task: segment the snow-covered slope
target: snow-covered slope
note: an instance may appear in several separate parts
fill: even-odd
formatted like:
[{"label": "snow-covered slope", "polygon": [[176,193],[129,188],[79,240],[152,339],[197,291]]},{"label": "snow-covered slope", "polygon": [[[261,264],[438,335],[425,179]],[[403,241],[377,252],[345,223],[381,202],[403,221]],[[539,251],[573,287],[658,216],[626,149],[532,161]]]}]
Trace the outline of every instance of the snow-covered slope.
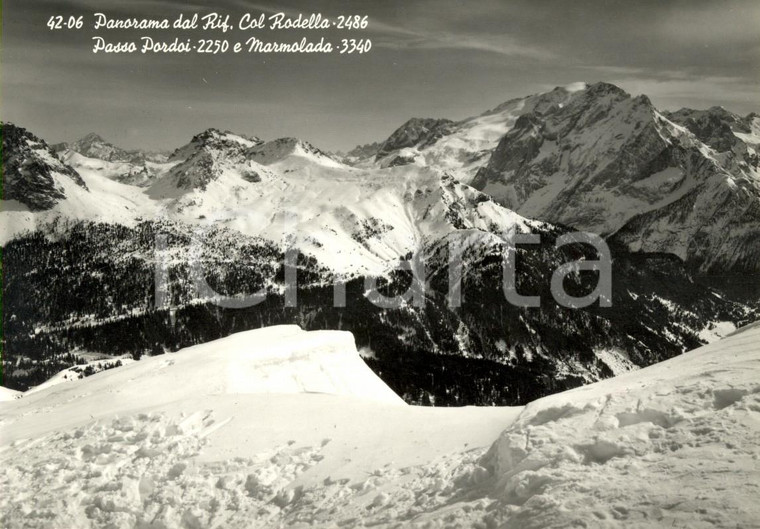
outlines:
[{"label": "snow-covered slope", "polygon": [[[595,384],[542,399],[522,408],[475,408],[441,409],[403,406],[366,379],[346,392],[341,386],[352,360],[360,361],[344,333],[305,333],[289,326],[255,331],[179,353],[152,358],[0,404],[3,496],[0,500],[2,527],[364,527],[524,527],[755,527],[760,519],[760,508],[755,500],[760,474],[760,326],[753,325],[713,344],[663,363]],[[310,391],[318,379],[336,393],[251,394],[262,389]],[[235,382],[244,373],[255,374],[252,380]]]},{"label": "snow-covered slope", "polygon": [[646,96],[633,97],[610,83],[577,83],[551,91],[509,101],[481,115],[458,122],[436,119],[411,119],[375,148],[358,148],[346,159],[358,167],[387,167],[403,165],[441,169],[495,198],[498,202],[524,216],[609,236],[623,230],[616,240],[635,250],[674,253],[702,272],[758,272],[760,252],[755,243],[760,227],[756,204],[760,197],[760,117],[754,114],[742,118],[717,106],[704,111],[685,109],[667,114],[657,111]]},{"label": "snow-covered slope", "polygon": [[[540,313],[522,314],[504,298],[498,264],[504,257],[503,235],[525,231],[541,235],[545,249],[519,257],[527,291],[540,293],[548,303],[551,274],[566,256],[549,248],[563,229],[522,217],[440,169],[416,165],[349,167],[299,140],[286,139],[267,142],[209,128],[173,154],[160,175],[146,188],[120,184],[103,175],[105,161],[81,158],[79,172],[88,189],[74,189],[49,210],[35,213],[24,209],[0,211],[2,234],[8,238],[28,228],[44,231],[7,244],[5,256],[14,266],[6,276],[8,297],[23,320],[7,321],[9,342],[4,359],[11,384],[18,389],[35,385],[66,366],[54,359],[80,347],[103,354],[112,352],[111,336],[126,333],[119,353],[171,350],[259,325],[296,322],[313,328],[345,328],[358,331],[363,346],[371,346],[387,378],[409,402],[524,402],[533,396],[601,378],[629,360],[640,367],[695,346],[714,324],[740,325],[751,318],[750,308],[704,293],[680,267],[652,256],[630,259],[622,249],[616,256],[614,310],[564,313],[553,303]],[[214,286],[236,295],[266,287],[277,301],[285,288],[277,280],[283,247],[292,245],[315,260],[302,259],[298,282],[302,291],[298,313],[259,308],[238,316],[214,315],[211,306],[191,308],[212,298],[197,292],[186,267],[202,239],[203,266]],[[411,254],[426,258],[426,307],[409,307],[390,318],[379,307],[368,308],[361,276],[386,276]],[[464,267],[466,292],[462,310],[452,311],[447,307],[449,243],[472,242]],[[170,257],[171,305],[181,316],[176,328],[163,321],[172,315],[154,311],[156,257]],[[585,92],[583,87],[571,87],[532,98],[530,108],[545,114]],[[336,274],[348,278],[350,310],[333,310],[329,287]],[[470,123],[480,138],[491,118],[495,127],[524,102],[510,102]],[[452,376],[454,361],[462,358],[482,363],[474,380]],[[157,235],[163,235],[172,248],[156,252]],[[748,240],[741,253],[749,256],[758,245]],[[404,273],[393,275],[394,286],[403,287]],[[126,331],[132,325],[146,325],[145,332]],[[565,338],[595,328],[580,339]],[[450,135],[439,137],[433,145],[455,138]],[[67,326],[83,329],[70,337]],[[528,367],[530,382],[519,373]]]},{"label": "snow-covered slope", "polygon": [[298,160],[304,165],[314,164],[329,167],[338,168],[342,167],[342,164],[308,142],[291,137],[278,139],[251,147],[247,152],[247,157],[263,165],[269,165],[283,163],[290,161],[291,165],[288,167],[291,171],[295,169],[291,162]]},{"label": "snow-covered slope", "polygon": [[[95,415],[168,403],[182,398],[224,394],[274,393],[321,393],[353,396],[383,402],[403,405],[403,401],[384,384],[359,358],[351,333],[336,331],[319,331],[307,332],[294,325],[284,325],[242,332],[211,342],[184,349],[176,353],[144,358],[138,362],[125,362],[124,366],[93,375],[71,384],[46,384],[43,388],[30,390],[24,398],[29,405],[40,400],[68,399],[84,391],[89,395],[99,395]],[[14,437],[16,428],[11,428],[10,436]]]},{"label": "snow-covered slope", "polygon": [[134,362],[133,358],[125,357],[116,358],[102,357],[97,360],[93,360],[75,365],[62,370],[48,379],[44,382],[29,389],[22,394],[27,396],[60,384],[64,384],[82,379],[86,377],[105,370],[123,366]]},{"label": "snow-covered slope", "polygon": [[510,522],[522,527],[570,526],[585,522],[591,526],[660,527],[748,527],[760,524],[760,509],[753,499],[760,476],[760,382],[760,326],[756,324],[739,330],[723,340],[646,369],[532,402],[501,436],[481,462],[493,476],[492,486],[502,506],[515,505],[514,512],[505,511]]},{"label": "snow-covered slope", "polygon": [[138,217],[148,217],[153,215],[156,206],[145,199],[144,194],[137,188],[112,181],[102,173],[102,162],[97,162],[94,167],[84,163],[76,163],[77,170],[68,161],[87,160],[75,153],[61,160],[44,141],[22,128],[6,123],[3,127],[3,146],[4,194],[0,203],[0,245],[20,234],[45,228],[50,230],[52,224],[62,229],[69,221],[86,220],[132,225]]},{"label": "snow-covered slope", "polygon": [[21,392],[0,386],[0,401],[5,401],[12,400],[16,398],[21,396]]},{"label": "snow-covered slope", "polygon": [[173,160],[188,156],[145,191],[165,216],[202,228],[217,223],[247,235],[264,237],[278,245],[292,244],[334,271],[344,274],[365,273],[384,274],[399,257],[421,249],[429,242],[463,228],[504,232],[525,231],[534,224],[491,201],[488,197],[436,170],[410,166],[385,169],[348,167],[305,142],[290,137],[250,146],[221,148],[217,142],[202,141],[197,149],[171,156]]},{"label": "snow-covered slope", "polygon": [[95,133],[90,133],[74,142],[54,144],[52,148],[62,160],[81,172],[95,170],[101,175],[121,183],[143,187],[149,185],[154,178],[166,170],[167,154],[158,152],[147,152],[135,150],[126,150],[114,145]]},{"label": "snow-covered slope", "polygon": [[[304,141],[288,138],[267,142],[211,128],[193,137],[190,143],[176,150],[165,163],[144,162],[138,172],[133,163],[90,158],[70,149],[58,154],[75,167],[88,189],[66,191],[53,206],[41,214],[7,204],[0,216],[5,241],[25,231],[46,228],[57,219],[118,223],[131,226],[140,220],[161,219],[179,220],[193,229],[222,224],[245,235],[262,237],[279,245],[294,244],[303,252],[317,258],[320,263],[341,274],[368,273],[382,275],[402,256],[420,250],[428,243],[464,228],[509,233],[539,226],[495,204],[485,196],[436,169],[413,166],[382,169],[348,167]],[[128,184],[146,183],[144,190]],[[52,160],[61,163],[51,152]]]},{"label": "snow-covered slope", "polygon": [[142,189],[114,181],[101,174],[99,169],[79,165],[76,173],[81,185],[69,178],[60,178],[56,188],[60,195],[55,195],[55,204],[48,209],[41,210],[30,206],[6,193],[5,200],[0,201],[0,245],[21,234],[41,230],[48,232],[59,229],[65,229],[68,222],[87,221],[133,225],[141,218],[151,218],[155,216],[157,204],[146,200]]},{"label": "snow-covered slope", "polygon": [[147,187],[154,181],[156,177],[164,173],[171,168],[174,164],[165,161],[157,162],[146,160],[131,161],[113,160],[106,160],[95,157],[88,157],[73,150],[59,152],[58,156],[66,163],[70,165],[80,173],[92,172],[120,183],[141,187]]}]

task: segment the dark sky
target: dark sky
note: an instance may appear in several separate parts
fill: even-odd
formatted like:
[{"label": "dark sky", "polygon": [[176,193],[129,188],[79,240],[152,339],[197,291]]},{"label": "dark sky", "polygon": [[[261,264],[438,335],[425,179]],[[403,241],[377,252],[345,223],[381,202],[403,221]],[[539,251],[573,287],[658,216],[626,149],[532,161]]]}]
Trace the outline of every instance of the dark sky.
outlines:
[{"label": "dark sky", "polygon": [[[247,2],[243,0],[206,1],[148,0],[4,0],[3,5],[2,66],[2,119],[18,123],[51,142],[75,139],[93,130],[120,146],[170,149],[185,143],[196,133],[211,126],[270,139],[283,136],[298,136],[326,149],[343,149],[384,138],[410,116],[460,119],[487,110],[506,100],[578,81],[610,81],[634,94],[645,93],[661,108],[722,106],[743,114],[760,109],[760,1],[574,0],[412,1],[408,0]],[[144,35],[171,41],[176,33],[139,30],[93,31],[94,11],[114,17],[169,18],[211,11],[229,13],[234,23],[243,13],[276,13],[369,14],[369,28],[357,31],[279,31],[183,32],[181,38],[214,37],[237,41],[253,36],[270,41],[317,40],[324,35],[334,43],[345,37],[372,39],[373,49],[366,55],[273,55],[248,54],[200,55],[119,55],[91,54],[91,37],[97,33],[109,41],[135,40]],[[49,31],[45,24],[51,15],[85,15],[86,29]]]}]

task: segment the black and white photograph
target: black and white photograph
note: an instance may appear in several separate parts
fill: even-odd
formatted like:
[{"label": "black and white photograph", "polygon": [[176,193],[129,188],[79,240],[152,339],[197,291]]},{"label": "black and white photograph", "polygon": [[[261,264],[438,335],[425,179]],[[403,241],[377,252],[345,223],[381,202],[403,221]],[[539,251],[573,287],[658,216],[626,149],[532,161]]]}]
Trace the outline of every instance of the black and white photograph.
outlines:
[{"label": "black and white photograph", "polygon": [[6,0],[0,4],[0,121],[2,128],[0,352],[0,528],[6,529],[559,529],[760,529],[760,2],[753,0]]}]

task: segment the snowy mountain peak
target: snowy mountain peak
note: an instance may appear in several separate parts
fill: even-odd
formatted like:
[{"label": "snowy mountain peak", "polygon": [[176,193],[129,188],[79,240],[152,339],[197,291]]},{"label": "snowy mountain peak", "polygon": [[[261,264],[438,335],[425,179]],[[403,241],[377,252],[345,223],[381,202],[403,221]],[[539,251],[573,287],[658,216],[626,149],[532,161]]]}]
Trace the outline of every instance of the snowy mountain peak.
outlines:
[{"label": "snowy mountain peak", "polygon": [[753,146],[760,144],[760,129],[753,126],[755,118],[753,114],[743,117],[733,113],[720,106],[714,106],[706,110],[695,110],[687,108],[683,108],[675,112],[668,112],[663,114],[670,120],[683,126],[695,135],[701,141],[720,153],[732,151],[742,142]]},{"label": "snowy mountain peak", "polygon": [[86,135],[76,142],[76,144],[99,143],[107,143],[105,139],[101,136],[94,132],[91,132]]},{"label": "snowy mountain peak", "polygon": [[49,210],[67,196],[67,188],[75,186],[87,191],[87,186],[75,169],[60,160],[47,143],[24,129],[9,123],[2,123],[3,144],[2,157],[4,184],[4,200],[15,200],[23,204],[33,211]]},{"label": "snowy mountain peak", "polygon": [[[454,174],[459,180],[469,183],[480,169],[487,164],[490,156],[500,141],[514,126],[520,115],[533,112],[539,115],[555,112],[574,102],[576,108],[592,105],[596,105],[600,108],[631,99],[630,95],[613,84],[600,82],[595,84],[577,83],[557,87],[547,92],[509,100],[479,115],[456,122],[447,119],[413,118],[407,121],[376,149],[358,149],[346,160],[360,168],[373,165],[385,168],[402,165],[430,166]],[[651,105],[646,97],[635,100],[643,106]]]},{"label": "snowy mountain peak", "polygon": [[201,150],[207,149],[241,151],[263,143],[259,138],[236,134],[229,131],[221,131],[215,128],[209,128],[200,133],[195,135],[188,144],[174,151],[169,157],[169,161],[181,161],[187,159]]},{"label": "snowy mountain peak", "polygon": [[375,157],[379,151],[382,145],[382,142],[374,142],[362,145],[358,145],[345,154],[343,158],[346,163],[353,164],[367,159],[371,159]]},{"label": "snowy mountain peak", "polygon": [[125,163],[136,165],[143,165],[148,161],[157,162],[161,162],[165,160],[165,154],[154,152],[145,152],[137,150],[127,150],[119,147],[110,142],[95,132],[91,132],[74,142],[57,144],[52,147],[54,151],[66,158],[68,152],[75,152],[87,158],[106,162]]},{"label": "snowy mountain peak", "polygon": [[[702,111],[683,110],[673,114],[660,114],[645,95],[634,97],[610,83],[596,83],[567,95],[565,101],[549,104],[557,95],[556,91],[526,99],[521,115],[495,148],[487,164],[478,171],[471,184],[522,215],[606,235],[621,233],[615,238],[637,250],[674,253],[699,269],[729,268],[758,269],[757,253],[746,238],[760,230],[760,219],[751,205],[760,195],[756,149],[754,123],[719,108]],[[730,235],[724,230],[731,225]]]},{"label": "snowy mountain peak", "polygon": [[135,152],[131,153],[112,144],[96,133],[92,132],[72,143],[67,145],[68,148],[85,156],[110,161],[125,160],[139,154]]},{"label": "snowy mountain peak", "polygon": [[[654,109],[647,97],[632,98],[628,93],[609,83],[596,83],[585,89],[569,93],[559,90],[531,98],[532,110],[525,111],[515,120],[513,128],[501,138],[487,165],[479,170],[473,182],[474,186],[493,196],[507,206],[530,216],[567,224],[602,233],[608,233],[616,229],[615,223],[624,221],[594,207],[586,207],[584,191],[592,192],[582,185],[587,177],[603,187],[638,180],[665,146],[654,125]],[[572,203],[576,201],[584,202],[584,207]],[[564,95],[560,102],[557,95]]]},{"label": "snowy mountain peak", "polygon": [[197,142],[202,142],[208,144],[222,143],[227,142],[238,143],[245,146],[250,147],[254,145],[262,143],[262,140],[258,138],[241,134],[237,134],[230,131],[221,131],[214,128],[210,128],[195,136],[192,141]]},{"label": "snowy mountain peak", "polygon": [[617,96],[628,98],[631,97],[626,91],[614,84],[608,82],[601,81],[591,84],[586,84],[585,87],[573,92],[585,93],[597,97],[600,95],[613,94]]},{"label": "snowy mountain peak", "polygon": [[[248,174],[248,170],[238,167],[246,163],[245,154],[246,150],[262,143],[260,139],[213,128],[209,128],[193,137],[189,143],[175,150],[170,156],[168,161],[174,164],[168,172],[168,177],[171,182],[171,187],[187,190],[199,189],[204,191],[210,182],[218,179],[221,174],[237,168],[244,177]],[[154,186],[154,193],[158,188],[166,190],[166,178],[162,178]],[[260,177],[253,171],[250,178],[257,181]]]},{"label": "snowy mountain peak", "polygon": [[264,165],[271,165],[284,160],[292,156],[301,158],[305,158],[314,163],[327,166],[338,167],[342,166],[342,164],[326,153],[306,141],[293,137],[285,137],[256,145],[247,150],[246,155],[248,158]]},{"label": "snowy mountain peak", "polygon": [[[433,143],[441,137],[449,133],[453,121],[446,119],[424,118],[412,118],[406,122],[392,133],[390,137],[384,142],[376,156],[376,160],[380,160],[391,153],[409,147],[416,146],[422,148]],[[394,165],[392,160],[389,165]]]}]

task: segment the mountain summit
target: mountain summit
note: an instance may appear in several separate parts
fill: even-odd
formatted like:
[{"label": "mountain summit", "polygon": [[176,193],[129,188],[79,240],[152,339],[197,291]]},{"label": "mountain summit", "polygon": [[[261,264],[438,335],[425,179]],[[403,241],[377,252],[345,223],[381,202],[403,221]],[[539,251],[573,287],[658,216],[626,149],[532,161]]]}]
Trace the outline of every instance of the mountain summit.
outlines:
[{"label": "mountain summit", "polygon": [[564,103],[523,113],[509,132],[499,142],[488,163],[480,169],[471,184],[520,214],[612,237],[635,250],[673,253],[702,271],[760,271],[760,255],[751,241],[760,237],[760,212],[756,205],[760,197],[760,182],[756,150],[760,137],[752,133],[760,127],[759,118],[732,119],[736,132],[725,122],[731,115],[713,110],[688,118],[683,111],[674,117],[689,124],[696,133],[670,119],[656,109],[646,96],[633,97],[614,85],[598,83],[572,94]]},{"label": "mountain summit", "polygon": [[600,234],[637,251],[673,253],[700,272],[760,272],[760,254],[752,240],[760,236],[760,214],[757,207],[760,196],[760,119],[755,113],[744,118],[719,107],[701,111],[686,109],[675,112],[660,112],[644,94],[634,97],[613,84],[600,82],[591,84],[579,83],[508,101],[480,115],[457,122],[415,118],[406,122],[376,149],[358,149],[348,158],[354,166],[363,168],[405,165],[446,172],[494,198],[497,202],[523,216]]},{"label": "mountain summit", "polygon": [[25,205],[32,211],[50,210],[61,200],[66,198],[68,188],[75,185],[87,192],[87,186],[75,169],[61,161],[44,141],[22,128],[9,123],[2,123],[2,131],[3,196],[3,200],[15,200]]}]

